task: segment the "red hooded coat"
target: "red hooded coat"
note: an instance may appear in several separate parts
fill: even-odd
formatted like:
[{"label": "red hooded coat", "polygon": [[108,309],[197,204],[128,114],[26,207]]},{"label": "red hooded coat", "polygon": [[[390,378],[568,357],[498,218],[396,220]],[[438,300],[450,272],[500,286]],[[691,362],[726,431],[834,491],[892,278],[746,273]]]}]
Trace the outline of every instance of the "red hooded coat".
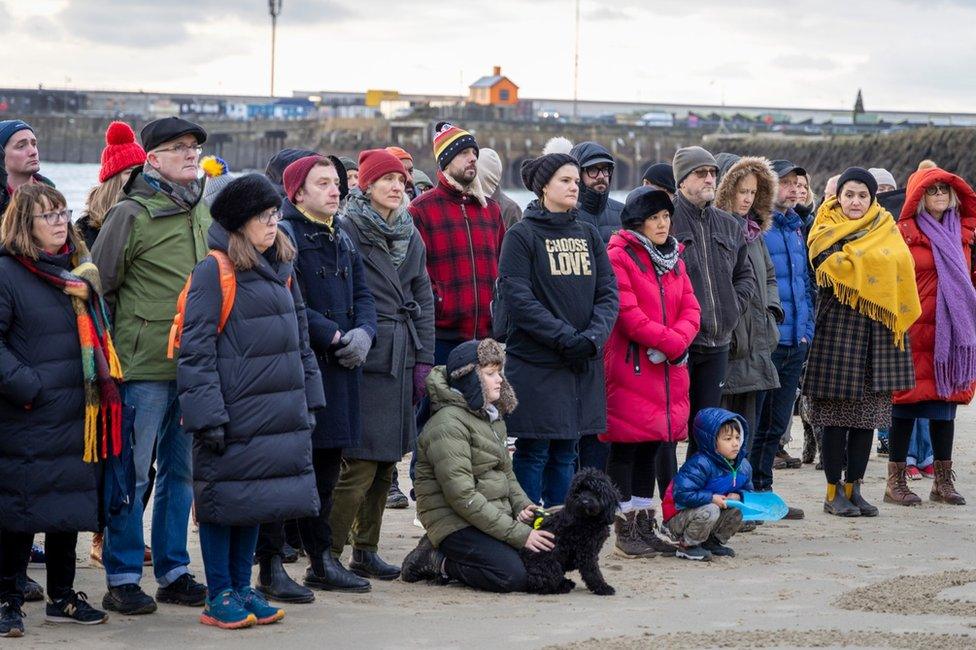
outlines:
[{"label": "red hooded coat", "polygon": [[[689,375],[686,365],[652,364],[647,357],[648,348],[658,349],[670,360],[680,359],[697,335],[700,325],[700,309],[683,261],[679,260],[675,268],[662,276],[657,276],[649,255],[637,238],[622,229],[612,236],[608,246],[608,254],[617,279],[620,303],[619,314],[605,349],[604,357],[607,397],[607,431],[598,437],[604,442],[633,443],[656,441],[677,441],[687,438],[687,423],[689,415]],[[628,252],[628,248],[637,256],[644,268],[640,268]]]},{"label": "red hooded coat", "polygon": [[[972,268],[972,249],[976,227],[976,193],[962,178],[936,167],[918,170],[910,176],[906,189],[906,198],[898,223],[898,227],[913,256],[917,287],[923,313],[908,331],[916,378],[914,389],[893,393],[893,404],[910,404],[924,401],[939,400],[962,404],[967,404],[972,400],[976,384],[955,393],[947,400],[937,394],[934,367],[934,347],[936,332],[936,309],[938,276],[930,240],[919,228],[915,218],[918,206],[923,201],[925,190],[934,184],[940,182],[948,184],[958,196],[961,221],[961,245],[966,260]],[[976,276],[972,277],[976,286]]]}]

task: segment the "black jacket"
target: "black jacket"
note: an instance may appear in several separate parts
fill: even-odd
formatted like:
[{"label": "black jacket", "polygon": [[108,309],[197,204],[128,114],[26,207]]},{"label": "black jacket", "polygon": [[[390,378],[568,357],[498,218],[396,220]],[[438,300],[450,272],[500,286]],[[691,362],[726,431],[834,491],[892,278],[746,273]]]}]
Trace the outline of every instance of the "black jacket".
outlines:
[{"label": "black jacket", "polygon": [[[617,315],[618,301],[616,282],[604,245],[595,228],[577,218],[576,212],[551,213],[534,200],[526,209],[521,220],[509,230],[503,243],[499,263],[500,290],[510,321],[507,343],[506,373],[522,405],[507,419],[510,435],[529,438],[570,438],[604,432],[606,419],[602,351]],[[566,349],[581,337],[588,339],[593,345],[593,354],[587,359],[575,364],[565,356]]]},{"label": "black jacket", "polygon": [[[84,392],[81,352],[76,316],[69,297],[60,290],[31,273],[5,250],[0,249],[0,424],[0,519],[3,529],[16,532],[94,531],[98,529],[98,475],[101,465],[84,463]],[[68,255],[50,256],[42,254],[45,260],[67,269],[71,266]]]},{"label": "black jacket", "polygon": [[[578,206],[579,218],[597,227],[604,244],[608,243],[612,235],[621,228],[621,213],[624,207],[622,203],[609,197],[609,191],[602,193],[597,192],[587,187],[581,178],[580,189],[580,197]],[[581,142],[572,149],[571,153],[580,163],[581,171],[593,161],[601,159],[613,160],[612,156],[606,148],[594,142]],[[612,176],[608,181],[608,188],[612,180]]]},{"label": "black jacket", "polygon": [[[217,330],[222,298],[216,260],[208,256],[194,268],[187,300],[177,373],[177,380],[184,427],[190,433],[222,425],[226,431],[227,450],[218,456],[195,441],[193,453],[194,495],[199,522],[248,526],[265,522],[317,515],[319,505],[311,456],[311,434],[308,424],[308,412],[326,407],[321,376],[308,342],[305,308],[297,283],[286,284],[294,269],[291,262],[270,263],[267,256],[259,256],[259,264],[252,270],[236,272],[237,287],[234,305],[224,330],[218,337]],[[229,233],[216,223],[210,227],[208,242],[212,248],[226,251]]]},{"label": "black jacket", "polygon": [[362,328],[375,338],[377,329],[375,303],[366,282],[366,272],[359,252],[347,233],[340,228],[338,220],[334,220],[332,233],[325,225],[314,223],[301,214],[287,199],[282,206],[285,221],[280,225],[292,238],[299,253],[294,265],[298,282],[306,303],[310,344],[322,373],[328,412],[318,419],[312,435],[313,448],[340,448],[356,446],[360,443],[361,431],[359,397],[362,369],[349,370],[338,363],[333,355],[338,348],[331,344],[337,331],[346,332],[354,328]]},{"label": "black jacket", "polygon": [[711,205],[700,210],[679,192],[674,196],[675,213],[672,219],[672,233],[684,247],[682,256],[701,307],[701,329],[692,347],[724,347],[730,343],[733,331],[753,294],[758,291],[747,256],[747,251],[741,225],[734,216]]}]

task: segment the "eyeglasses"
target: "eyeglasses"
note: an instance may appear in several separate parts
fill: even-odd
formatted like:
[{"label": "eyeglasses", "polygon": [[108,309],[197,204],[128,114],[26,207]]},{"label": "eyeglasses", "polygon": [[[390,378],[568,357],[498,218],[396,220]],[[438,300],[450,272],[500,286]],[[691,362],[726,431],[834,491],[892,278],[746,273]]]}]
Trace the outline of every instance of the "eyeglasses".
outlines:
[{"label": "eyeglasses", "polygon": [[716,168],[702,168],[696,169],[693,173],[697,178],[704,179],[708,177],[717,177],[717,173],[718,173]]},{"label": "eyeglasses", "polygon": [[273,225],[278,223],[281,221],[282,217],[280,209],[276,208],[269,209],[270,210],[263,212],[256,217],[261,224],[266,225]]},{"label": "eyeglasses", "polygon": [[608,179],[612,174],[612,167],[606,166],[601,166],[599,167],[589,167],[584,170],[586,174],[589,178],[593,179],[597,178],[601,176],[606,176]]},{"label": "eyeglasses", "polygon": [[938,194],[944,194],[948,195],[951,191],[949,185],[942,183],[938,183],[926,188],[925,194],[929,196],[934,196]]},{"label": "eyeglasses", "polygon": [[68,209],[61,209],[63,210],[49,212],[38,215],[33,215],[37,218],[42,218],[49,227],[57,224],[70,222],[72,214],[72,210]]},{"label": "eyeglasses", "polygon": [[187,145],[182,143],[172,147],[155,149],[154,152],[172,152],[182,156],[187,154],[191,150],[198,155],[202,152],[202,147],[199,145]]}]

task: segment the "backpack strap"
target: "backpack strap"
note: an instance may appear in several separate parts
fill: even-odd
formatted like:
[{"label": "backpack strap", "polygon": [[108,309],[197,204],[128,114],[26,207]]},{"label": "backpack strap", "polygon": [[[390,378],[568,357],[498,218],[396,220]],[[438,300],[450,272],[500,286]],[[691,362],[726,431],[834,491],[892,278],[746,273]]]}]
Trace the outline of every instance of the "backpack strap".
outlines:
[{"label": "backpack strap", "polygon": [[[219,282],[221,293],[221,310],[217,330],[218,335],[222,332],[228,320],[236,298],[236,272],[233,263],[225,252],[211,249],[207,255],[217,260],[218,268]],[[181,337],[185,320],[186,303],[192,280],[192,273],[187,279],[177,299],[177,309],[173,319],[168,339],[167,352],[167,359],[175,359],[175,351],[180,347]],[[290,288],[291,278],[289,277],[287,284]]]}]

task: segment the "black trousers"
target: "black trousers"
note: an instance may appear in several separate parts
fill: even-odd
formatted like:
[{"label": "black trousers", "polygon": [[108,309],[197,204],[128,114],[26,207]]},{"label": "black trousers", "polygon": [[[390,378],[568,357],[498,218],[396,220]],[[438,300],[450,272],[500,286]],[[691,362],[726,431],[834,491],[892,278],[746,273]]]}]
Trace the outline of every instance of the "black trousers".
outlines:
[{"label": "black trousers", "polygon": [[757,405],[759,392],[755,391],[730,395],[724,395],[722,399],[722,407],[728,410],[738,414],[746,420],[748,430],[742,442],[748,452],[751,452],[752,444],[756,437],[758,415],[757,412]]},{"label": "black trousers", "polygon": [[821,457],[827,482],[835,484],[840,482],[845,460],[847,464],[846,482],[852,483],[863,478],[869,460],[874,434],[873,430],[856,428],[840,427],[824,427],[822,442]]},{"label": "black trousers", "polygon": [[[915,423],[915,418],[893,418],[891,428],[889,432],[889,462],[906,462],[912,434]],[[929,424],[934,460],[943,461],[951,460],[954,435],[954,420],[930,420]]]},{"label": "black trousers", "polygon": [[500,593],[523,591],[526,583],[526,571],[518,551],[509,545],[494,538],[473,527],[469,526],[451,534],[442,540],[438,548],[445,557],[444,569],[449,577],[475,589]]},{"label": "black trousers", "polygon": [[[33,533],[22,533],[0,530],[0,601],[19,604],[23,602],[23,585],[19,579],[25,574],[34,537]],[[72,590],[75,576],[77,532],[45,533],[45,546],[47,577],[47,593],[51,599],[65,598]]]},{"label": "black trousers", "polygon": [[676,463],[675,454],[675,447],[673,443],[656,441],[639,443],[611,443],[607,472],[620,492],[623,501],[628,501],[632,497],[653,498],[655,478],[658,486],[659,495],[662,499],[673,476]]},{"label": "black trousers", "polygon": [[[316,485],[320,500],[320,515],[296,521],[300,537],[300,544],[309,555],[318,555],[331,547],[332,533],[329,521],[333,503],[333,491],[338,480],[342,456],[342,449],[313,449],[313,467],[316,478]],[[289,537],[285,527],[292,522],[275,521],[261,524],[254,558],[259,562],[282,554],[285,542]]]},{"label": "black trousers", "polygon": [[318,516],[296,520],[304,549],[310,557],[318,557],[327,552],[331,552],[332,540],[332,531],[330,523],[333,501],[333,494],[340,472],[342,456],[342,449],[313,449],[313,463],[316,479],[316,486],[321,505]]},{"label": "black trousers", "polygon": [[690,378],[690,389],[689,396],[690,402],[687,459],[697,451],[697,444],[693,435],[695,418],[701,409],[721,406],[722,400],[722,389],[727,371],[728,359],[728,346],[713,348],[693,348],[689,349],[688,367]]}]

